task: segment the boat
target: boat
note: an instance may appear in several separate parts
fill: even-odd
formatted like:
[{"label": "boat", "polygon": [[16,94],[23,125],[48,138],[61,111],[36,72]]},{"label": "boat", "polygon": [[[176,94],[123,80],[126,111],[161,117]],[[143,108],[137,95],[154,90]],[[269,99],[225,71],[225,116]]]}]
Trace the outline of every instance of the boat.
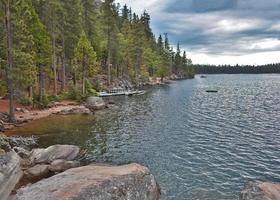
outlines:
[{"label": "boat", "polygon": [[207,93],[217,93],[219,91],[215,90],[206,90]]},{"label": "boat", "polygon": [[100,92],[98,96],[101,97],[119,96],[125,96],[140,95],[145,93],[144,91],[134,90],[128,90],[121,88],[114,88],[112,89],[104,92]]},{"label": "boat", "polygon": [[200,78],[207,78],[207,76],[203,75],[201,75]]}]

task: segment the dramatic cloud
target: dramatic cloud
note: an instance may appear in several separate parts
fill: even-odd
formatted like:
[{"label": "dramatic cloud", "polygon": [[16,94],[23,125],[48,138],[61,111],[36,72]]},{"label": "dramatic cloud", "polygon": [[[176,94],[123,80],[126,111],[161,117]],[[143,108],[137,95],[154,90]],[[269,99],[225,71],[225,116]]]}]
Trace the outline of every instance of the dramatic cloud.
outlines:
[{"label": "dramatic cloud", "polygon": [[151,0],[147,1],[137,0],[118,0],[121,4],[125,3],[132,7],[136,12],[141,13],[144,9],[148,10],[152,17],[152,25],[157,34],[168,32],[171,40],[175,46],[177,41],[181,43],[182,47],[187,51],[195,63],[207,63],[220,64],[224,63],[235,64],[261,64],[273,62],[280,62],[280,0],[268,0],[264,1],[260,0]]}]

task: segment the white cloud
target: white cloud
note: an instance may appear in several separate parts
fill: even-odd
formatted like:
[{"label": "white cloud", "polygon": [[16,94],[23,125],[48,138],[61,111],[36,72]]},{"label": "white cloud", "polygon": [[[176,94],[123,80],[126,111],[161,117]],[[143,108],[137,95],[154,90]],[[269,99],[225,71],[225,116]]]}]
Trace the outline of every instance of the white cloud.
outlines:
[{"label": "white cloud", "polygon": [[218,55],[195,53],[196,54],[191,53],[189,54],[192,59],[194,64],[211,64],[220,65],[224,64],[237,65],[235,64],[243,65],[241,64],[250,65],[259,65],[271,63],[280,63],[280,51],[276,51],[274,52],[270,52],[260,53],[250,54],[239,56],[228,56]]}]

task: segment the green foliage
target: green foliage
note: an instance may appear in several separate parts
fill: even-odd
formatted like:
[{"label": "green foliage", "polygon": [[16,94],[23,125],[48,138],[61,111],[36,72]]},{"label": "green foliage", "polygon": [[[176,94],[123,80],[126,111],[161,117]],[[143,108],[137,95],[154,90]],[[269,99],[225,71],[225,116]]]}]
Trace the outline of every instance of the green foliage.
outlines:
[{"label": "green foliage", "polygon": [[77,88],[77,87],[72,84],[69,87],[68,91],[63,94],[64,98],[68,100],[71,100],[82,101],[83,97],[81,90]]},{"label": "green foliage", "polygon": [[73,72],[79,77],[81,77],[83,73],[84,73],[89,76],[91,76],[95,75],[98,71],[97,65],[96,62],[96,54],[94,50],[86,36],[85,32],[83,31],[80,36],[77,46],[75,49],[74,59],[73,63]]},{"label": "green foliage", "polygon": [[6,151],[8,151],[12,148],[11,147],[9,143],[9,138],[3,134],[0,134],[0,149],[2,149]]},{"label": "green foliage", "polygon": [[87,93],[86,91],[87,96],[98,96],[98,94],[96,90],[94,88],[92,83],[87,79],[86,80],[86,84],[85,82],[86,89]]},{"label": "green foliage", "polygon": [[[13,82],[16,89],[21,92],[23,97],[28,93],[27,88],[33,88],[34,97],[19,99],[26,105],[31,103],[29,99],[34,99],[33,104],[40,107],[47,107],[55,101],[59,101],[65,99],[83,100],[87,95],[95,95],[99,87],[98,83],[92,85],[90,81],[96,74],[110,74],[112,81],[115,77],[130,79],[136,84],[148,80],[149,76],[162,78],[175,74],[185,77],[193,77],[194,71],[191,61],[181,49],[179,43],[176,52],[170,49],[170,42],[167,34],[162,34],[156,39],[150,25],[150,15],[145,11],[139,16],[125,5],[121,8],[114,0],[108,0],[102,1],[101,5],[97,5],[97,0],[16,0],[11,3],[12,28],[13,42],[12,47],[13,69],[9,75],[13,78]],[[4,1],[1,1],[0,22],[0,79],[5,81],[7,61],[5,20]],[[6,93],[6,87],[2,80],[0,84],[0,95]],[[58,79],[62,82],[69,81],[58,91],[60,87]],[[73,77],[74,86],[69,84],[70,77]]]},{"label": "green foliage", "polygon": [[0,96],[2,96],[6,95],[7,91],[6,83],[2,80],[0,80]]},{"label": "green foliage", "polygon": [[33,105],[33,99],[32,99],[28,97],[22,97],[21,99],[20,97],[19,103],[24,106],[29,106]]},{"label": "green foliage", "polygon": [[14,66],[13,71],[11,75],[14,83],[21,87],[26,87],[35,85],[36,79],[36,69],[35,60],[36,54],[35,50],[34,36],[31,31],[28,23],[33,17],[30,11],[30,5],[28,1],[18,0],[12,7],[15,13],[12,22],[15,30],[13,40],[13,48]]}]

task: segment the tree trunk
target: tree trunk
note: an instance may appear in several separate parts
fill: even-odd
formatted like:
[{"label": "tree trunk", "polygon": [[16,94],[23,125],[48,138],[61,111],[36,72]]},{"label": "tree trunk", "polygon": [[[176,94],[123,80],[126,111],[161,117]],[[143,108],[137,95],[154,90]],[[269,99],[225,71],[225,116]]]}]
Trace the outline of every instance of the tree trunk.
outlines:
[{"label": "tree trunk", "polygon": [[33,87],[31,86],[29,86],[28,90],[29,88],[29,99],[32,100],[33,98]]},{"label": "tree trunk", "polygon": [[107,62],[108,78],[108,85],[112,84],[111,83],[111,32],[109,26],[108,27],[108,48],[107,46],[108,50]]},{"label": "tree trunk", "polygon": [[9,94],[9,119],[11,122],[15,122],[16,120],[14,110],[14,86],[12,78],[13,63],[12,46],[13,41],[12,40],[11,18],[10,4],[12,2],[9,0],[7,0],[5,4],[5,26],[6,30],[7,48],[7,52],[6,50],[7,56],[7,64],[6,71],[7,79],[7,83]]},{"label": "tree trunk", "polygon": [[44,87],[44,73],[42,64],[40,64],[39,67],[39,103],[42,104],[43,100],[44,92],[45,88]]},{"label": "tree trunk", "polygon": [[141,58],[142,56],[142,52],[140,48],[137,48],[137,55],[135,69],[135,78],[137,85],[139,81],[138,80],[138,76],[140,72],[141,66],[141,62],[142,62]]},{"label": "tree trunk", "polygon": [[85,84],[86,80],[86,75],[85,62],[85,58],[83,58],[82,67],[83,71],[82,78],[82,94],[85,95],[86,93],[86,88]]},{"label": "tree trunk", "polygon": [[61,91],[63,92],[66,88],[66,62],[65,47],[65,38],[63,34],[62,35],[62,82]]},{"label": "tree trunk", "polygon": [[54,82],[54,86],[53,91],[54,95],[57,95],[57,66],[56,51],[56,41],[54,33],[54,30],[51,31],[53,31],[52,38],[52,64],[53,72],[54,78],[53,76]]}]

